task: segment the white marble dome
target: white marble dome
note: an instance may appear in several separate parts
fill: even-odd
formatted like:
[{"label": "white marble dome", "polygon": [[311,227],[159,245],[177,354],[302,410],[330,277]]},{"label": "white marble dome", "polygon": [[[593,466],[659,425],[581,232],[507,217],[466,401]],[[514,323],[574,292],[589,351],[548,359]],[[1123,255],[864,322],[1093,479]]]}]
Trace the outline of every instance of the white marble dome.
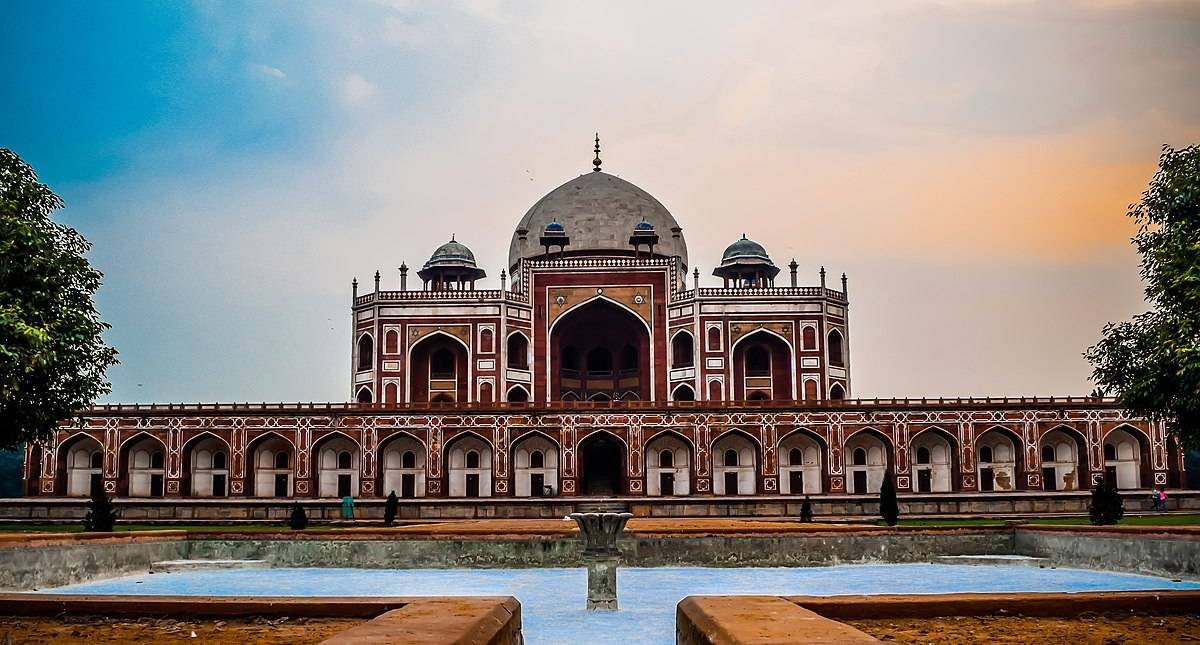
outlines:
[{"label": "white marble dome", "polygon": [[661,240],[655,247],[655,255],[680,257],[686,274],[687,252],[681,229],[673,216],[656,198],[634,184],[604,172],[594,171],[570,180],[552,191],[535,203],[520,221],[512,237],[509,255],[510,270],[514,270],[519,259],[543,255],[544,249],[539,243],[539,236],[549,223],[560,223],[571,242],[565,249],[568,256],[588,255],[590,251],[598,255],[633,254],[628,238],[643,219],[657,231]]}]

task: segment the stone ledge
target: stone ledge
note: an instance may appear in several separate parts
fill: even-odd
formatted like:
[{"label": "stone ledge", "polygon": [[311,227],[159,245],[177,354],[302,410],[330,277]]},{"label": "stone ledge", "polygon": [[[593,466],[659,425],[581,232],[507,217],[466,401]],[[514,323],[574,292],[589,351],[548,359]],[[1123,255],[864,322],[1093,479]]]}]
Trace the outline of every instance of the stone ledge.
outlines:
[{"label": "stone ledge", "polygon": [[678,603],[676,615],[676,645],[776,645],[793,644],[816,645],[836,645],[852,643],[878,643],[877,639],[848,625],[831,620],[780,597],[768,596],[690,596]]},{"label": "stone ledge", "polygon": [[420,597],[250,597],[103,595],[28,593],[0,593],[0,605],[6,615],[53,616],[61,614],[84,615],[92,614],[110,616],[185,616],[208,617],[260,616],[373,618],[385,612],[429,599]]},{"label": "stone ledge", "polygon": [[949,616],[986,616],[1006,614],[1034,617],[1073,617],[1085,612],[1105,613],[1109,612],[1194,613],[1200,605],[1200,590],[1166,590],[1156,591],[1053,593],[1016,593],[1010,594],[978,593],[920,595],[853,595],[828,597],[810,596],[786,596],[781,598],[831,619],[926,618]]},{"label": "stone ledge", "polygon": [[414,602],[402,608],[389,611],[373,619],[323,641],[321,645],[412,645],[432,643],[444,643],[450,645],[521,645],[523,641],[519,602],[513,597],[460,597],[456,598],[437,598]]}]

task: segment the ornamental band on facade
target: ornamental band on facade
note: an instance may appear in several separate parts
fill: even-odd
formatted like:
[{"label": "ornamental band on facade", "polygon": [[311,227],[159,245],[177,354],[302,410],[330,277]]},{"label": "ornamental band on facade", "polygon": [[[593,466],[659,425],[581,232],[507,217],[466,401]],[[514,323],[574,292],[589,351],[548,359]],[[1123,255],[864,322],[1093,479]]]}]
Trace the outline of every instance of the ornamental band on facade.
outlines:
[{"label": "ornamental band on facade", "polygon": [[594,171],[568,181],[539,200],[518,223],[498,291],[474,289],[484,275],[469,248],[452,237],[417,272],[422,288],[408,289],[408,267],[401,265],[399,290],[382,290],[378,271],[372,292],[352,295],[350,394],[355,403],[305,404],[99,406],[64,424],[51,442],[27,448],[26,493],[32,496],[82,496],[98,479],[109,493],[129,497],[382,497],[394,490],[399,497],[749,496],[875,494],[890,470],[901,493],[957,493],[1088,489],[1109,475],[1125,490],[1180,483],[1182,453],[1159,424],[1129,417],[1106,398],[859,400],[851,398],[849,304],[846,277],[832,290],[821,267],[818,286],[798,286],[798,262],[791,261],[787,286],[777,285],[779,269],[762,246],[743,235],[727,248],[714,272],[722,287],[699,287],[699,269],[690,270],[683,230],[663,205],[637,186],[600,170],[598,148]]}]

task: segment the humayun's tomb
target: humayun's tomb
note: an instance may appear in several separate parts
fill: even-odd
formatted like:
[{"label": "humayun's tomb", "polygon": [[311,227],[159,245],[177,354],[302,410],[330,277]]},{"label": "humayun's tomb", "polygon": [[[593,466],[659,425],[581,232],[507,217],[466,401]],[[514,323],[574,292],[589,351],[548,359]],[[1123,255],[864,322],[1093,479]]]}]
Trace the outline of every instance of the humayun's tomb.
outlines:
[{"label": "humayun's tomb", "polygon": [[791,514],[805,494],[834,511],[864,510],[888,471],[909,506],[929,510],[1081,510],[1087,489],[1112,476],[1122,490],[1181,485],[1182,453],[1160,424],[1129,417],[1108,398],[854,399],[852,391],[849,298],[845,274],[828,284],[822,267],[816,286],[801,286],[794,259],[785,276],[763,246],[738,232],[712,272],[720,286],[704,287],[689,259],[682,226],[657,199],[636,185],[600,170],[598,140],[593,169],[547,193],[517,222],[498,290],[475,289],[484,272],[465,243],[453,239],[436,249],[412,279],[401,265],[397,290],[383,289],[378,271],[369,293],[353,284],[348,403],[268,404],[102,405],[66,422],[50,443],[28,447],[24,485],[29,497],[79,498],[96,482],[135,506],[142,497],[145,517],[266,517],[267,498],[381,498],[394,490],[411,515],[559,517],[579,504],[618,503],[644,514]]}]

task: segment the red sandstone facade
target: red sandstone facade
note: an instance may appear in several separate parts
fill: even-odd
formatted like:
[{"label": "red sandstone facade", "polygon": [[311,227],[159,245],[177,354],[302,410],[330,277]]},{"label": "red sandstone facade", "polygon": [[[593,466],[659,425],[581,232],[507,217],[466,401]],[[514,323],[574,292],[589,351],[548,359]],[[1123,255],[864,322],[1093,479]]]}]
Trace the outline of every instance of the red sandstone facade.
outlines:
[{"label": "red sandstone facade", "polygon": [[25,477],[29,495],[78,496],[100,482],[110,494],[147,497],[297,497],[386,496],[417,497],[775,495],[873,494],[889,472],[901,492],[954,492],[1086,489],[1109,475],[1124,489],[1177,484],[1183,457],[1158,424],[1132,419],[1102,399],[859,401],[851,399],[847,282],[830,290],[821,267],[819,286],[798,286],[797,263],[791,262],[789,286],[775,286],[778,270],[762,246],[744,237],[730,245],[714,272],[722,287],[700,287],[698,269],[690,273],[682,229],[661,203],[634,185],[598,170],[561,185],[533,206],[516,228],[499,290],[475,290],[476,281],[485,276],[468,248],[454,240],[440,247],[418,273],[424,288],[409,291],[405,266],[396,291],[381,290],[378,272],[372,293],[352,294],[351,403],[308,406],[102,406],[65,425],[50,444],[28,448]]}]

